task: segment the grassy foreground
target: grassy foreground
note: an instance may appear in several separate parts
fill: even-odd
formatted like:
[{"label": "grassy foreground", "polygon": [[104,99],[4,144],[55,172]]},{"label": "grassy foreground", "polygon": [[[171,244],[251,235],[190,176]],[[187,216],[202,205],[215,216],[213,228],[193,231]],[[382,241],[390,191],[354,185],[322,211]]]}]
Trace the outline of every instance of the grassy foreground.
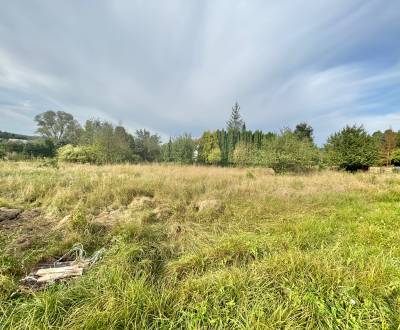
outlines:
[{"label": "grassy foreground", "polygon": [[[400,176],[393,174],[353,174],[326,172],[307,176],[273,175],[262,169],[238,169],[166,166],[62,166],[58,169],[43,167],[38,163],[0,162],[0,205],[40,211],[38,215],[12,228],[0,227],[0,329],[100,329],[147,328],[152,329],[203,328],[251,329],[258,328],[376,328],[395,329],[400,325]],[[102,247],[107,248],[104,257],[81,278],[65,283],[55,284],[40,292],[17,292],[18,280],[40,261],[51,260],[64,254],[77,242],[82,243],[88,255]]]}]

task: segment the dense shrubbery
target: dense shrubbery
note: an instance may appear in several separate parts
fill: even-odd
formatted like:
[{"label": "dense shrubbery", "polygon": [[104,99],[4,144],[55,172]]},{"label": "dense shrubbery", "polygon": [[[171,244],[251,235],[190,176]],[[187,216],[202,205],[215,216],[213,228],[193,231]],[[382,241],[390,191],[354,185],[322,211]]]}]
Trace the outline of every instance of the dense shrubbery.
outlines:
[{"label": "dense shrubbery", "polygon": [[106,164],[128,162],[156,162],[160,161],[184,164],[194,164],[243,167],[248,166],[272,167],[276,172],[304,172],[326,165],[336,166],[349,171],[365,169],[372,165],[381,166],[400,165],[400,143],[399,134],[390,129],[383,132],[377,131],[371,137],[362,126],[348,126],[331,136],[323,148],[318,148],[314,143],[312,127],[306,123],[299,123],[294,130],[285,129],[280,133],[247,130],[244,120],[240,116],[240,106],[236,102],[225,130],[205,131],[200,138],[194,138],[188,133],[169,139],[168,143],[162,145],[160,137],[145,130],[137,130],[134,135],[127,132],[122,125],[115,126],[109,122],[93,119],[87,120],[83,128],[69,113],[48,111],[35,117],[42,139],[4,132],[0,136],[7,137],[0,144],[0,158],[19,159],[53,157],[56,153],[60,161],[97,164]]},{"label": "dense shrubbery", "polygon": [[38,158],[55,157],[56,149],[54,145],[51,140],[39,139],[25,141],[27,140],[6,140],[0,141],[0,158],[6,158],[11,160],[15,160],[32,159]]},{"label": "dense shrubbery", "polygon": [[391,158],[391,164],[396,166],[400,166],[400,149],[397,149],[392,153]]},{"label": "dense shrubbery", "polygon": [[378,147],[375,139],[369,135],[362,126],[346,126],[343,130],[334,134],[329,138],[325,147],[332,165],[336,165],[349,171],[355,171],[368,168],[376,163],[378,159]]},{"label": "dense shrubbery", "polygon": [[162,147],[162,160],[166,162],[173,162],[183,164],[191,164],[194,160],[194,155],[196,144],[194,140],[190,134],[184,134],[174,139],[170,139],[168,143],[164,144]]},{"label": "dense shrubbery", "polygon": [[267,166],[273,168],[275,172],[279,173],[286,172],[307,172],[321,163],[320,153],[316,146],[311,141],[307,139],[300,138],[290,131],[286,130],[279,135],[272,139],[267,143],[263,152],[263,160]]},{"label": "dense shrubbery", "polygon": [[77,146],[75,147],[71,145],[66,145],[58,149],[58,159],[61,161],[77,163],[86,163],[97,164],[101,163],[101,158],[100,160],[101,155],[100,150],[96,149],[96,147],[92,146]]}]

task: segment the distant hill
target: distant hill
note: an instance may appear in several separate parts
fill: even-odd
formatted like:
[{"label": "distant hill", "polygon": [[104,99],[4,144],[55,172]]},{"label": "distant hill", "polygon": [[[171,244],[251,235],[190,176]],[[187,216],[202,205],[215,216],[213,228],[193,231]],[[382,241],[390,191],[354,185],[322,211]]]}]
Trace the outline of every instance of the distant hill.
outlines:
[{"label": "distant hill", "polygon": [[28,140],[32,140],[38,137],[13,133],[8,132],[0,131],[0,139],[13,139]]}]

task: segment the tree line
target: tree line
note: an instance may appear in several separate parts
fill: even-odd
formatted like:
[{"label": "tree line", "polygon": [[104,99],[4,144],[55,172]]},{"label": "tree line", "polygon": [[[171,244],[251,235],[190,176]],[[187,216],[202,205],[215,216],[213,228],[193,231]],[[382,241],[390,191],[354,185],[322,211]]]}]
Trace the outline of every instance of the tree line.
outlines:
[{"label": "tree line", "polygon": [[374,132],[371,136],[362,126],[347,126],[331,135],[322,148],[315,145],[312,127],[306,123],[299,123],[294,129],[286,128],[277,133],[248,130],[241,116],[239,104],[236,102],[224,129],[204,132],[199,138],[194,138],[189,132],[173,138],[162,144],[160,136],[143,129],[138,130],[132,135],[121,125],[117,125],[97,119],[89,119],[82,125],[69,113],[61,111],[47,111],[34,117],[40,139],[0,131],[0,158],[19,159],[54,157],[66,162],[101,164],[149,162],[161,162],[185,164],[197,164],[227,166],[259,166],[272,168],[277,172],[302,172],[329,166],[334,166],[350,171],[355,171],[373,166],[381,166],[400,165],[400,133],[390,130]]}]

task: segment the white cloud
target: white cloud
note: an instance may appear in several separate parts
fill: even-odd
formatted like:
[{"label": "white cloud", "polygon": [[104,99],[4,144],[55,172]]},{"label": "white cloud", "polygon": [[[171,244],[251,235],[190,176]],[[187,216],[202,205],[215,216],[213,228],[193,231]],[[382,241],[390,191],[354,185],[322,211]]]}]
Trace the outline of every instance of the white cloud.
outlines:
[{"label": "white cloud", "polygon": [[[121,0],[106,2],[72,0],[61,3],[48,0],[26,2],[10,2],[3,6],[0,16],[0,113],[20,110],[22,102],[31,101],[28,113],[31,117],[52,107],[71,112],[81,120],[91,117],[101,117],[116,122],[121,121],[132,130],[143,126],[166,135],[190,130],[197,136],[202,130],[223,127],[234,101],[239,100],[249,128],[274,130],[305,120],[313,124],[319,141],[349,121],[363,119],[370,128],[374,120],[384,126],[398,125],[396,114],[399,103],[400,69],[400,45],[397,38],[400,33],[400,3],[395,0],[387,0],[384,7],[379,0],[302,1],[298,0],[268,1],[200,1],[173,0],[166,2],[133,1]],[[0,129],[8,128],[24,132],[31,130],[26,121],[15,119],[11,125],[8,116],[0,121]]]}]

